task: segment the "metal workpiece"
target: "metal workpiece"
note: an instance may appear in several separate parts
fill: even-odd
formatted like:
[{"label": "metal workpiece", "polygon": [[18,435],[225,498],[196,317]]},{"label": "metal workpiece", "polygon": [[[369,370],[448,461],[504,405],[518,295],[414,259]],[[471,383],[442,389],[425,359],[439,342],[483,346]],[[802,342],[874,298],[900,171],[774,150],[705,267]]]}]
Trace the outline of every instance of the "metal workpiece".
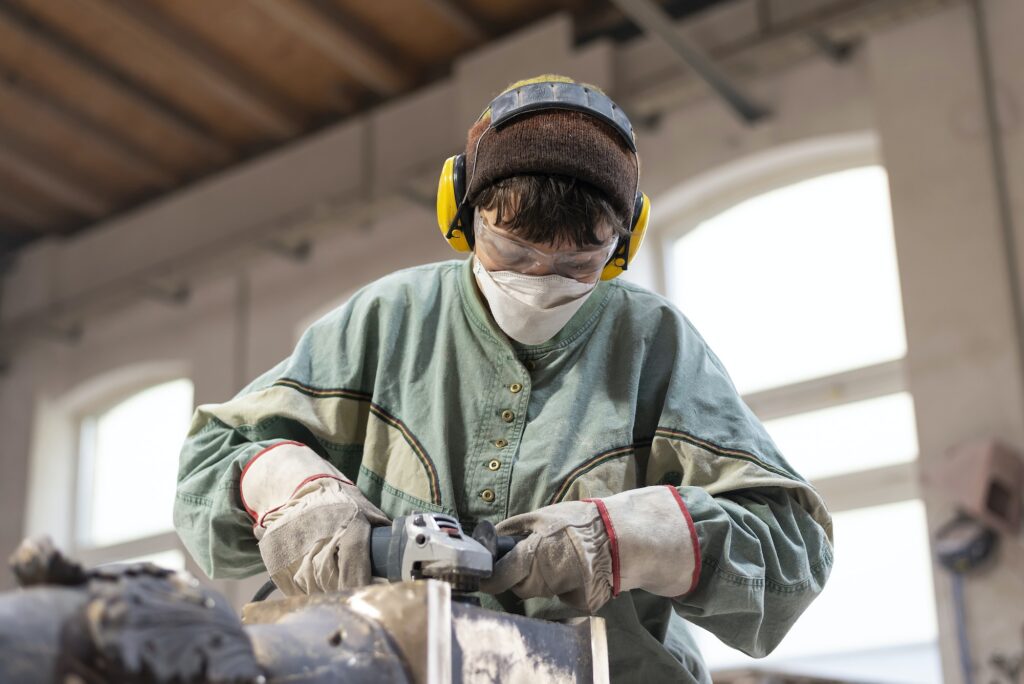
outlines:
[{"label": "metal workpiece", "polygon": [[[301,682],[340,681],[393,682],[447,682],[445,664],[451,659],[437,660],[451,648],[441,637],[450,632],[451,589],[447,583],[434,581],[382,583],[340,593],[290,597],[247,604],[242,610],[242,620],[250,636],[258,660],[274,673],[268,682]],[[304,678],[312,669],[328,678]]]},{"label": "metal workpiece", "polygon": [[447,582],[425,580],[409,582],[383,583],[348,592],[310,597],[294,597],[249,604],[243,610],[243,620],[259,661],[271,673],[267,682],[327,682],[333,677],[350,681],[410,682],[417,684],[492,684],[506,682],[603,684],[609,681],[603,618],[582,618],[563,624],[492,611],[451,599],[453,591]]},{"label": "metal workpiece", "polygon": [[[400,684],[548,684],[608,682],[608,668],[603,619],[586,618],[562,624],[488,610],[466,601],[450,582],[431,579],[378,583],[350,591],[254,602],[244,606],[241,621],[220,594],[202,586],[191,576],[143,563],[87,569],[62,554],[49,541],[27,540],[11,560],[21,590],[0,594],[0,682],[86,684],[326,684],[330,682]],[[471,540],[490,559],[498,537]],[[458,555],[457,569],[476,567]],[[426,527],[412,520],[414,529]]]},{"label": "metal workpiece", "polygon": [[464,684],[488,684],[495,682],[606,684],[610,681],[604,619],[596,617],[578,618],[562,624],[481,609],[470,605],[454,603],[452,607],[454,640],[453,649],[453,668],[458,675],[452,681]]}]

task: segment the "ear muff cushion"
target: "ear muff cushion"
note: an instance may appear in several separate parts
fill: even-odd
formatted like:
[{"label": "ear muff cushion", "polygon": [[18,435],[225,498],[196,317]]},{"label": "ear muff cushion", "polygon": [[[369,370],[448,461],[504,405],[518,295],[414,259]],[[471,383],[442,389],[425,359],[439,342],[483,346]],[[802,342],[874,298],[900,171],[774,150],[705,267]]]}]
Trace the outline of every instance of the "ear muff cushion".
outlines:
[{"label": "ear muff cushion", "polygon": [[439,180],[436,202],[436,207],[438,226],[443,236],[456,251],[463,252],[471,252],[471,245],[461,221],[456,226],[452,226],[459,211],[464,189],[464,155],[460,154],[445,160]]},{"label": "ear muff cushion", "polygon": [[602,271],[601,280],[610,280],[620,275],[633,261],[641,246],[646,234],[650,216],[650,199],[643,193],[638,191],[634,213],[631,232],[626,249],[620,248]]}]

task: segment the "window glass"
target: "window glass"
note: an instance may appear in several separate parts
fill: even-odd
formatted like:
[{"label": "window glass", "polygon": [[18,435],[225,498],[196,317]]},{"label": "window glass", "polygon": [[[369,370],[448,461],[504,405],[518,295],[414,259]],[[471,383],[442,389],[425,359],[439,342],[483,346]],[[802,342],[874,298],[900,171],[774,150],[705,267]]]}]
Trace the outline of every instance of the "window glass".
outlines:
[{"label": "window glass", "polygon": [[670,294],[722,360],[742,394],[903,357],[906,346],[886,175],[881,167],[865,167],[817,177],[749,199],[704,222],[672,245],[668,270]]},{"label": "window glass", "polygon": [[805,478],[814,479],[915,460],[918,452],[913,403],[910,393],[905,392],[808,412],[775,420],[765,421],[764,425],[789,463]]},{"label": "window glass", "polygon": [[775,651],[765,659],[755,660],[724,645],[708,632],[693,628],[705,658],[713,670],[747,667],[808,674],[854,681],[916,682],[941,681],[931,569],[923,504],[915,500],[839,513],[834,516],[835,560],[832,573],[821,595],[810,606]]},{"label": "window glass", "polygon": [[105,546],[172,530],[172,511],[180,447],[186,434],[192,410],[192,382],[182,379],[151,387],[130,397],[106,411],[82,422],[82,488],[79,527],[80,542],[85,546]]}]

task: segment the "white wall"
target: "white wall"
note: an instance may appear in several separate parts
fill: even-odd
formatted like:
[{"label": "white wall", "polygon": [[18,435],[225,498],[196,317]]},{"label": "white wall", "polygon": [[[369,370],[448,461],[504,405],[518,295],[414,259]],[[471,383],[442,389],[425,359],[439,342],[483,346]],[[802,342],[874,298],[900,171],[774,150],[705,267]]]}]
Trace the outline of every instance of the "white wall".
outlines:
[{"label": "white wall", "polygon": [[[426,192],[445,157],[458,151],[464,132],[488,97],[512,80],[540,70],[573,74],[604,86],[629,106],[630,98],[658,91],[658,75],[679,72],[665,48],[645,38],[620,47],[600,42],[575,50],[568,17],[556,17],[459,61],[449,79],[285,149],[107,223],[71,240],[28,247],[4,282],[0,319],[8,324],[74,297],[107,287],[122,291],[136,275],[181,276],[193,284],[193,298],[181,307],[143,300],[86,318],[84,339],[72,346],[35,337],[20,346],[0,384],[0,430],[4,436],[0,549],[12,549],[23,534],[63,519],[60,465],[74,454],[59,410],[64,397],[86,382],[132,363],[175,361],[192,370],[197,402],[221,401],[290,351],[296,326],[312,312],[366,282],[400,267],[454,256],[440,240],[430,209],[394,194],[404,184]],[[986,138],[972,26],[965,5],[956,5],[875,34],[848,64],[836,65],[818,56],[782,70],[766,70],[747,85],[774,112],[771,120],[746,128],[716,99],[706,96],[665,112],[656,128],[639,131],[645,188],[655,202],[655,233],[671,224],[671,210],[685,190],[724,166],[790,144],[848,135],[877,139],[890,179],[908,334],[908,380],[916,401],[922,465],[927,468],[957,441],[990,434],[1024,447],[1024,397]],[[993,650],[1019,648],[1024,598],[1024,558],[1019,539],[1004,545],[1002,566],[968,583],[974,656],[983,668]],[[986,0],[997,78],[1012,115],[1004,130],[1017,227],[1024,225],[1024,162],[1019,103],[1024,102],[1024,51],[1012,28],[1024,26],[1024,4],[1016,0]],[[298,264],[265,252],[239,250],[279,224],[315,222],[324,225],[310,261]],[[753,28],[753,2],[743,0],[700,20],[694,32],[713,42]],[[946,680],[959,681],[946,576],[935,569]],[[948,518],[950,506],[937,494],[926,495],[932,529]],[[50,501],[27,501],[28,484],[52,483]],[[226,589],[241,598],[252,589]]]}]

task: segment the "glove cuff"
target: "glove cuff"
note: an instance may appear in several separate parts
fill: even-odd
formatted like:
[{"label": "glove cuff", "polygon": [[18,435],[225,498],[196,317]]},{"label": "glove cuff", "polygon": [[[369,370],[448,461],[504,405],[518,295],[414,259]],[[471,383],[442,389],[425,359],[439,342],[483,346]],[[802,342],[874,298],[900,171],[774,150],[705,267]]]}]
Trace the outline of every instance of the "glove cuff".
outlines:
[{"label": "glove cuff", "polygon": [[320,478],[330,478],[352,484],[345,476],[330,463],[304,444],[293,441],[281,441],[266,448],[255,455],[242,470],[239,483],[241,500],[244,508],[257,525],[270,512],[283,505],[305,484]]},{"label": "glove cuff", "polygon": [[686,594],[697,586],[701,564],[699,543],[693,521],[677,489],[670,486],[653,486],[626,491],[604,499],[594,499],[609,536],[613,571],[613,595],[633,589],[641,589],[660,596],[672,597]]}]

